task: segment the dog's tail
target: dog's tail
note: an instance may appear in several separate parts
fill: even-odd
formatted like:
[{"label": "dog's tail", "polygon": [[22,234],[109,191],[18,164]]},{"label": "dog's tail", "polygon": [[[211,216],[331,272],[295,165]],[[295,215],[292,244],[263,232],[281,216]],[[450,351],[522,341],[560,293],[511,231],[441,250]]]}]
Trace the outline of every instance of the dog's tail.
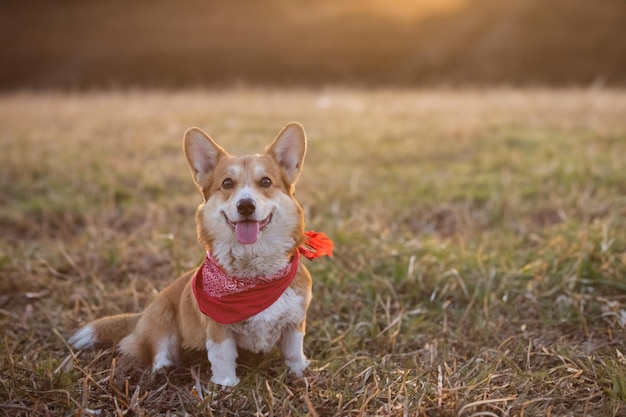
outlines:
[{"label": "dog's tail", "polygon": [[105,317],[101,318],[90,323],[79,330],[68,339],[68,343],[72,345],[75,349],[83,349],[99,345],[115,345],[128,335],[133,332],[142,313],[136,313],[134,314],[123,314]]}]

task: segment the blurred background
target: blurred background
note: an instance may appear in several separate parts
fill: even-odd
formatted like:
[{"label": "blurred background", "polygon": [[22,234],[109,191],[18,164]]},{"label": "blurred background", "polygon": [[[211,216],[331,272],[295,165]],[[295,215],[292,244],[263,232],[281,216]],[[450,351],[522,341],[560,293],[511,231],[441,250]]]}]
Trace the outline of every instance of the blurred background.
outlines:
[{"label": "blurred background", "polygon": [[178,1],[156,0],[46,0],[42,1],[4,0],[0,4],[0,90],[47,89],[158,88],[252,86],[465,86],[503,85],[522,86],[626,86],[626,0],[314,0],[196,0]]}]

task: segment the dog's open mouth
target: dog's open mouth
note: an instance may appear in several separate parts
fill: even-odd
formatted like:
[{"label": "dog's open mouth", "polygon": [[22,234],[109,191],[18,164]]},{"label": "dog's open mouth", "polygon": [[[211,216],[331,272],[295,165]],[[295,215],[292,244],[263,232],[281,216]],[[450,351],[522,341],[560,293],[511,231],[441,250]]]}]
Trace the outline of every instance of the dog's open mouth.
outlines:
[{"label": "dog's open mouth", "polygon": [[239,243],[244,244],[254,244],[258,239],[261,231],[269,224],[272,219],[272,212],[263,221],[246,220],[233,222],[224,214],[227,222],[233,229]]}]

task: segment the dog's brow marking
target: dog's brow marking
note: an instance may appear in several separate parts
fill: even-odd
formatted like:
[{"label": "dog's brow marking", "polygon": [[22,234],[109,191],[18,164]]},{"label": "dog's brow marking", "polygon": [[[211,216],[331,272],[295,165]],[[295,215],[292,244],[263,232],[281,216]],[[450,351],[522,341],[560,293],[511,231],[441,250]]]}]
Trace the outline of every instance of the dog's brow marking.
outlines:
[{"label": "dog's brow marking", "polygon": [[231,176],[232,177],[237,177],[240,175],[242,168],[236,165],[230,165],[227,170],[227,174]]},{"label": "dog's brow marking", "polygon": [[253,174],[254,178],[259,178],[265,175],[267,171],[263,165],[261,164],[255,163],[253,169]]}]

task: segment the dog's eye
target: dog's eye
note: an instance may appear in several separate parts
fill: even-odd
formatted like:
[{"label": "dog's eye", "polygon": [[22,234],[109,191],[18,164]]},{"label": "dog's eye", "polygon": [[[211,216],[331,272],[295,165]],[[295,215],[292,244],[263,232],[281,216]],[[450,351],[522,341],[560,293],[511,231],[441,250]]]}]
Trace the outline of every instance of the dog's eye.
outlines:
[{"label": "dog's eye", "polygon": [[227,178],[223,180],[222,184],[222,188],[226,190],[232,189],[234,185],[233,181],[231,178]]},{"label": "dog's eye", "polygon": [[263,177],[260,182],[260,186],[264,188],[269,188],[272,184],[272,183],[271,179],[267,177]]}]

